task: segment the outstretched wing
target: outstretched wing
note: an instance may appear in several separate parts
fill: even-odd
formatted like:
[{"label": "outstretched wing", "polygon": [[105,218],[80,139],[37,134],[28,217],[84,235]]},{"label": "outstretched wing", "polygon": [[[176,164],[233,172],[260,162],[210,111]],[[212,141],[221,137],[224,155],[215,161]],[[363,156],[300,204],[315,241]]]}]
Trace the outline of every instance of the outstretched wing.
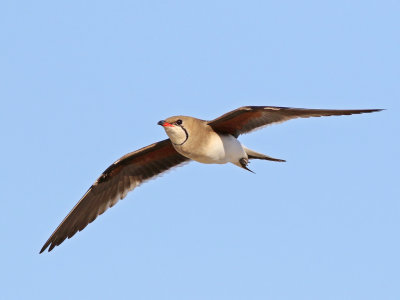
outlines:
[{"label": "outstretched wing", "polygon": [[146,180],[152,178],[169,169],[181,164],[189,159],[179,154],[174,148],[170,140],[168,139],[155,143],[124,156],[107,168],[69,213],[43,246],[40,252],[41,254],[48,246],[50,251],[56,246],[60,245],[66,238],[71,238],[78,231],[82,230],[100,215],[119,200],[124,198],[126,194]]},{"label": "outstretched wing", "polygon": [[381,111],[381,109],[348,110],[313,109],[265,106],[245,106],[227,113],[207,123],[216,131],[216,132],[230,134],[237,137],[241,134],[247,133],[257,128],[276,123],[284,122],[285,121],[296,118],[302,118],[328,116],[334,116],[367,113]]}]

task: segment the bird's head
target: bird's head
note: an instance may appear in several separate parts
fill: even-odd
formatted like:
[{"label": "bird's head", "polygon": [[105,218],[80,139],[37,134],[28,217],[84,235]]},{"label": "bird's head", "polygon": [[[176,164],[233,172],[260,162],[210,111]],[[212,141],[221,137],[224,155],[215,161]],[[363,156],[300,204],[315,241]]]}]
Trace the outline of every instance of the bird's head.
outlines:
[{"label": "bird's head", "polygon": [[200,120],[191,117],[181,116],[174,116],[160,121],[156,124],[163,126],[166,133],[174,145],[183,145],[189,138],[190,134],[192,130]]},{"label": "bird's head", "polygon": [[157,124],[163,126],[164,129],[166,133],[171,140],[173,144],[177,145],[181,145],[185,143],[187,141],[188,137],[188,133],[186,128],[185,127],[187,122],[187,117],[181,116],[174,116],[168,118],[164,120],[159,121]]}]

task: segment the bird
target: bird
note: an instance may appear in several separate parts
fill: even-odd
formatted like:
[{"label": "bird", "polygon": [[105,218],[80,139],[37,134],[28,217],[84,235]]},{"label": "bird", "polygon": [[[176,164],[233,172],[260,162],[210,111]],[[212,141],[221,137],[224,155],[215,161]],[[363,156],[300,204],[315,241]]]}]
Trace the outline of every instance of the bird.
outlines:
[{"label": "bird", "polygon": [[40,253],[44,252],[47,248],[49,252],[56,246],[60,245],[65,239],[70,238],[83,229],[109,208],[113,206],[129,192],[144,182],[157,176],[170,169],[191,161],[195,161],[205,164],[222,164],[231,163],[245,170],[252,172],[248,167],[249,160],[254,159],[266,160],[278,162],[285,162],[285,160],[259,153],[246,147],[239,142],[238,137],[245,134],[272,124],[280,123],[297,118],[348,115],[377,112],[383,109],[354,109],[348,110],[326,109],[313,109],[267,106],[243,106],[210,121],[187,116],[173,116],[156,123],[163,127],[168,138],[127,154],[116,161],[103,172],[64,219],[41,248]]}]

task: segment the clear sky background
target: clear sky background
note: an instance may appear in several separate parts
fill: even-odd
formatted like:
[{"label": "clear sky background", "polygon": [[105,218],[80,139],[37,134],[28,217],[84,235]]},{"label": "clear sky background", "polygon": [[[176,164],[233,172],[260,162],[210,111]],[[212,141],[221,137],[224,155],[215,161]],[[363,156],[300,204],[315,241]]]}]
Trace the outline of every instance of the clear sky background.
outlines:
[{"label": "clear sky background", "polygon": [[[399,1],[119,1],[6,1],[0,2],[0,130],[1,136],[0,299],[279,299],[400,299],[400,197],[399,193],[400,7]],[[250,166],[255,175],[231,165],[203,165],[193,162],[139,187],[85,229],[49,253],[38,254],[40,248],[63,218],[107,166],[126,153],[165,138],[165,132],[155,123],[171,115],[181,114],[211,119],[243,105],[269,105],[314,108],[386,108],[383,112],[363,115],[295,120],[242,136],[240,140],[249,147],[275,157],[286,159],[286,163],[254,161]]]}]

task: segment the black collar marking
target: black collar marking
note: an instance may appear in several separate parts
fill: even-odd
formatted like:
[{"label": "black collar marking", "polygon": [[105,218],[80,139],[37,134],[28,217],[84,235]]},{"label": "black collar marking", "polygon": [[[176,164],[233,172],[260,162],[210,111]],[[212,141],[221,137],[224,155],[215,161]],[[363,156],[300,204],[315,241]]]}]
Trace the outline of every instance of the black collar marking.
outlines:
[{"label": "black collar marking", "polygon": [[182,128],[185,133],[186,137],[184,141],[182,143],[178,144],[173,143],[173,144],[178,146],[178,145],[180,146],[184,144],[188,139],[189,136],[187,130],[181,125],[177,125],[181,128]]}]

